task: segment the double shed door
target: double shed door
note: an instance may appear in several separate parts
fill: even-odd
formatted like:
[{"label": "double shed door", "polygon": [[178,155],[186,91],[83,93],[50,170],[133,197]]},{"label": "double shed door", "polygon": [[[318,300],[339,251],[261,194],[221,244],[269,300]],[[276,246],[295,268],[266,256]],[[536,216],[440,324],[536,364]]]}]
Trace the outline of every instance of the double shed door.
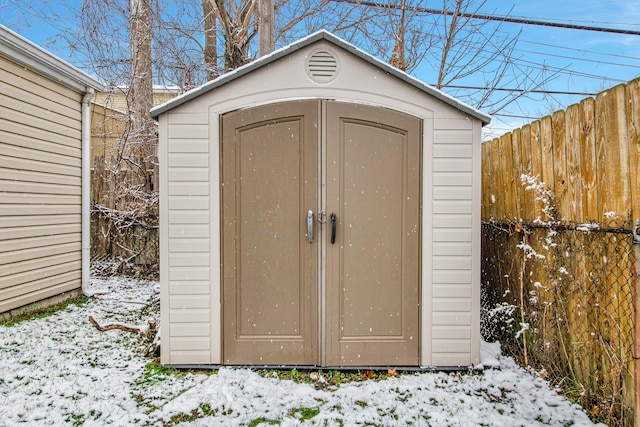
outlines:
[{"label": "double shed door", "polygon": [[365,366],[415,366],[419,364],[420,198],[421,121],[417,118],[379,107],[322,100],[306,100],[261,106],[229,113],[222,117],[222,200],[223,362],[232,365]]}]

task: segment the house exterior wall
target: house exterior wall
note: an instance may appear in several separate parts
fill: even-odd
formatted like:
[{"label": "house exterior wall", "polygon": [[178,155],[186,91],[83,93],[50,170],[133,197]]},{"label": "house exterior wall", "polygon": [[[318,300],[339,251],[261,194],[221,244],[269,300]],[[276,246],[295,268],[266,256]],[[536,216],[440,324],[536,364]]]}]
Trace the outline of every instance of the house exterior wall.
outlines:
[{"label": "house exterior wall", "polygon": [[[94,104],[97,104],[109,109],[126,114],[129,110],[126,91],[126,88],[121,88],[106,92],[100,91],[95,94],[93,101]],[[178,95],[181,90],[175,86],[153,86],[153,106],[157,106],[172,99]]]},{"label": "house exterior wall", "polygon": [[[118,91],[112,92],[97,92],[94,97],[91,107],[92,116],[91,129],[91,165],[94,166],[96,160],[102,158],[109,162],[118,157],[118,141],[122,139],[128,125],[129,115],[129,109],[127,99],[124,92]],[[153,96],[153,105],[157,106],[177,96],[178,92],[178,88],[174,88],[154,87]]]},{"label": "house exterior wall", "polygon": [[91,167],[94,167],[96,159],[102,158],[109,161],[118,157],[118,140],[122,138],[127,126],[127,118],[126,114],[119,111],[96,103],[91,103]]},{"label": "house exterior wall", "polygon": [[[403,112],[421,118],[423,122],[422,207],[421,366],[465,366],[479,363],[480,249],[480,121],[406,83],[327,41],[319,41],[159,115],[159,131],[161,246],[161,323],[163,328],[162,363],[175,365],[194,364],[220,364],[222,360],[221,333],[219,147],[220,116],[226,112],[268,103],[307,98],[329,99],[375,105]],[[317,48],[325,48],[335,53],[340,62],[340,72],[332,82],[321,84],[312,82],[305,71],[305,59]]]},{"label": "house exterior wall", "polygon": [[1,55],[0,58],[0,189],[0,313],[81,287],[81,154],[82,94]]}]

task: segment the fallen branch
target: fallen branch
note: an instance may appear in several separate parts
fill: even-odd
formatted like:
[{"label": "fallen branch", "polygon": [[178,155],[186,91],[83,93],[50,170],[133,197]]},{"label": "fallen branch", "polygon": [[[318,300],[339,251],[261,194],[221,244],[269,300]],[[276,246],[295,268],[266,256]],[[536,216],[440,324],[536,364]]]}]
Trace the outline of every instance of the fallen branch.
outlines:
[{"label": "fallen branch", "polygon": [[127,332],[135,333],[139,334],[145,332],[147,328],[145,327],[133,326],[121,323],[113,323],[102,326],[96,321],[94,317],[90,315],[89,317],[89,321],[95,328],[101,332],[104,332],[109,330],[118,329]]},{"label": "fallen branch", "polygon": [[121,300],[120,302],[132,304],[142,305],[142,306],[146,307],[150,305],[149,303],[145,302],[130,300]]}]

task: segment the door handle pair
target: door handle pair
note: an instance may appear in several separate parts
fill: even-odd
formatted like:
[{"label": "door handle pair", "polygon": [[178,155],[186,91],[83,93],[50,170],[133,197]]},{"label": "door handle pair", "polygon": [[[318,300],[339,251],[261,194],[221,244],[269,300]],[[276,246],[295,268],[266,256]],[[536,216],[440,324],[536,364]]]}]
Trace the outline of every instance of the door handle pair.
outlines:
[{"label": "door handle pair", "polygon": [[[307,214],[307,225],[308,239],[309,243],[313,243],[314,239],[314,229],[313,225],[314,223],[313,218],[314,214],[312,210],[309,210]],[[330,214],[331,228],[331,244],[334,244],[335,242],[336,233],[337,217],[335,213]]]}]

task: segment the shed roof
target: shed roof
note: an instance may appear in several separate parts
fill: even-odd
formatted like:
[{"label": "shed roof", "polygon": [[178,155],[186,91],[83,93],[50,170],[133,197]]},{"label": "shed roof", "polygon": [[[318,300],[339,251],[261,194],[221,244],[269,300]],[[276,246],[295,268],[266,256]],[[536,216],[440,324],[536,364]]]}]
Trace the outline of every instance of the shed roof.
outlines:
[{"label": "shed roof", "polygon": [[99,90],[105,90],[104,86],[94,78],[77,68],[16,33],[4,26],[0,24],[0,54],[19,62],[59,82],[64,85],[82,93],[86,92],[88,88]]},{"label": "shed roof", "polygon": [[185,93],[171,100],[152,109],[151,116],[155,118],[162,114],[195,98],[254,71],[294,52],[304,48],[320,40],[324,40],[347,51],[386,72],[453,107],[479,120],[485,125],[491,121],[490,116],[425,83],[361,50],[329,32],[325,30],[321,30],[243,66],[236,69]]}]

